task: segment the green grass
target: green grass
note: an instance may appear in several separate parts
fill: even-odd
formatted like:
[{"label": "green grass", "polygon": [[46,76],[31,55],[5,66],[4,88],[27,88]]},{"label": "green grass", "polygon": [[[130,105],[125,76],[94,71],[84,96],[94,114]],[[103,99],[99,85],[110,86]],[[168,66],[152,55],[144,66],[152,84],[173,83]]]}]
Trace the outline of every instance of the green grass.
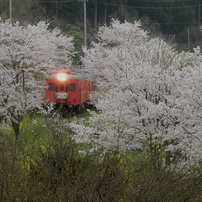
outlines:
[{"label": "green grass", "polygon": [[[78,197],[74,201],[81,201],[80,195],[88,202],[89,196],[94,196],[94,201],[98,201],[100,195],[103,197],[103,201],[110,201],[116,197],[116,201],[136,201],[133,199],[139,199],[139,201],[157,201],[165,197],[165,201],[184,201],[189,197],[197,202],[201,200],[201,194],[199,189],[200,175],[193,174],[188,178],[176,170],[160,168],[156,170],[149,160],[149,156],[138,152],[133,152],[129,151],[125,154],[122,150],[108,152],[101,159],[101,151],[83,155],[78,152],[90,146],[87,144],[76,144],[68,135],[69,129],[63,133],[58,132],[53,128],[58,126],[52,123],[54,116],[49,119],[37,114],[27,114],[24,118],[21,124],[21,136],[18,141],[6,142],[9,134],[15,140],[9,125],[2,125],[0,128],[3,133],[0,137],[0,159],[1,175],[0,180],[3,186],[9,184],[9,186],[2,187],[3,192],[5,201],[12,201],[13,197],[21,201],[27,201],[31,200],[38,201],[66,201],[68,197]],[[83,117],[87,118],[89,114],[85,113],[74,119]],[[66,118],[62,121],[71,121],[71,118]]]},{"label": "green grass", "polygon": [[42,116],[37,114],[29,115],[29,114],[25,116],[21,124],[20,131],[21,139],[23,139],[26,141],[33,143],[34,141],[39,142],[41,142],[42,144],[46,144],[50,141],[51,135],[52,137],[51,132],[47,124],[45,117]]}]

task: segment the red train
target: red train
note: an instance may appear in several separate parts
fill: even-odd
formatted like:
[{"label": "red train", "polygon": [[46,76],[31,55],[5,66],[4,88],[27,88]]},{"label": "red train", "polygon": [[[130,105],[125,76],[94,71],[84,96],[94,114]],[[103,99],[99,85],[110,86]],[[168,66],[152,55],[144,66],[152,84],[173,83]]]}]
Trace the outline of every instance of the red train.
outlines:
[{"label": "red train", "polygon": [[64,72],[59,72],[54,74],[48,78],[46,78],[46,83],[47,89],[46,87],[45,94],[46,104],[53,104],[57,107],[61,106],[65,106],[66,108],[75,110],[79,112],[82,108],[83,109],[86,104],[90,104],[89,96],[89,92],[94,89],[92,89],[92,84],[89,80],[87,76],[84,74],[73,74],[69,72],[66,72],[62,71]]}]

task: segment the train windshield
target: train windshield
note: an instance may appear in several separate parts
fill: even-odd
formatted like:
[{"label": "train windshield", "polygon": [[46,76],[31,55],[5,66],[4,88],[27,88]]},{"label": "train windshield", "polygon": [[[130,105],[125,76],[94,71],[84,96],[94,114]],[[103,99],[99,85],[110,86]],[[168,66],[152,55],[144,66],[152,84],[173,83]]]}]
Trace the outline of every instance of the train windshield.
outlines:
[{"label": "train windshield", "polygon": [[51,91],[56,91],[57,90],[57,86],[56,83],[49,83],[48,86],[48,90]]},{"label": "train windshield", "polygon": [[67,92],[75,92],[76,90],[76,84],[74,83],[70,83],[68,84],[67,85]]}]

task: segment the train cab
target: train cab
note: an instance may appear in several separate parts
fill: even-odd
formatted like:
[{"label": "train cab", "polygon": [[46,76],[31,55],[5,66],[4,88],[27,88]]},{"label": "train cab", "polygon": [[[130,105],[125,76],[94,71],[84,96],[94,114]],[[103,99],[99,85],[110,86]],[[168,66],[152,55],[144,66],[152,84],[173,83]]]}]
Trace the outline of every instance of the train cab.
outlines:
[{"label": "train cab", "polygon": [[89,81],[85,75],[75,75],[71,74],[68,72],[59,72],[61,73],[54,74],[48,78],[46,80],[46,87],[45,94],[46,104],[52,104],[57,105],[61,104],[69,106],[79,106],[84,103],[87,103],[89,100],[89,91],[90,89],[89,84],[90,86]]}]

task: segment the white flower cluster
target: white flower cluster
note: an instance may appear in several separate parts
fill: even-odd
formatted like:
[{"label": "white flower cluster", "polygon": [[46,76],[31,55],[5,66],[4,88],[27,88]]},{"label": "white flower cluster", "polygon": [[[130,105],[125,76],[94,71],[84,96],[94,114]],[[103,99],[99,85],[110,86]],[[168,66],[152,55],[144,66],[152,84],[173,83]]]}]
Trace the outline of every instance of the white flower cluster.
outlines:
[{"label": "white flower cluster", "polygon": [[202,162],[202,57],[200,53],[200,48],[196,48],[193,52],[183,52],[179,53],[170,45],[159,38],[149,38],[147,33],[142,30],[140,26],[140,22],[130,23],[126,22],[124,23],[114,20],[109,27],[101,27],[98,33],[98,42],[92,44],[91,48],[85,51],[85,55],[83,61],[88,70],[89,74],[96,79],[99,90],[91,96],[92,101],[95,101],[99,113],[93,113],[86,127],[79,130],[76,137],[81,141],[91,142],[101,145],[107,149],[119,148],[124,149],[139,149],[144,150],[146,144],[155,144],[164,148],[165,151],[175,152],[180,150],[182,155],[186,154],[187,162],[197,163]]},{"label": "white flower cluster", "polygon": [[44,100],[44,93],[45,82],[44,75],[45,75],[59,64],[63,64],[67,65],[72,63],[72,57],[74,53],[73,38],[71,37],[63,36],[58,29],[49,30],[49,25],[44,22],[40,22],[36,25],[32,25],[20,26],[19,22],[13,23],[9,21],[4,22],[0,20],[0,116],[6,120],[10,120],[18,124],[21,119],[20,117],[28,111],[40,107]]}]

